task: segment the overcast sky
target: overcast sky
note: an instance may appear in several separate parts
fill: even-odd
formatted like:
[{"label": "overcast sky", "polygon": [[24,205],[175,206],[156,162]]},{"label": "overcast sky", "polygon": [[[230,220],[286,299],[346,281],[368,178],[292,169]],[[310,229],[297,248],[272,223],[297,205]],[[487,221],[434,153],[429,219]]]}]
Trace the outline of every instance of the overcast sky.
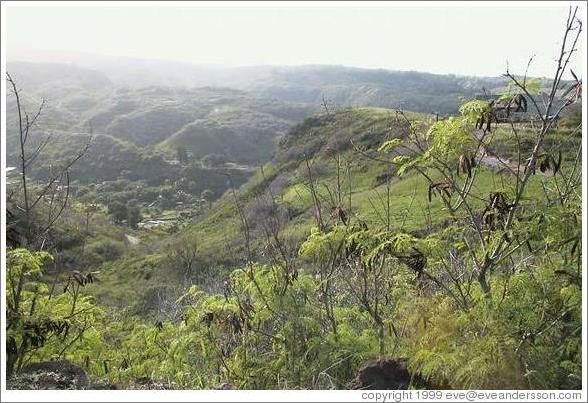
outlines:
[{"label": "overcast sky", "polygon": [[[6,10],[8,59],[27,59],[36,52],[59,51],[85,52],[130,57],[232,65],[266,65],[330,64],[398,70],[413,70],[440,73],[495,76],[504,73],[507,59],[514,71],[523,72],[530,55],[536,55],[531,74],[537,76],[553,75],[553,60],[560,42],[567,12],[565,4],[557,7],[497,8],[480,7],[414,8],[171,8],[164,7],[100,8],[79,7],[21,8],[16,4]],[[575,69],[580,70],[578,56]]]}]

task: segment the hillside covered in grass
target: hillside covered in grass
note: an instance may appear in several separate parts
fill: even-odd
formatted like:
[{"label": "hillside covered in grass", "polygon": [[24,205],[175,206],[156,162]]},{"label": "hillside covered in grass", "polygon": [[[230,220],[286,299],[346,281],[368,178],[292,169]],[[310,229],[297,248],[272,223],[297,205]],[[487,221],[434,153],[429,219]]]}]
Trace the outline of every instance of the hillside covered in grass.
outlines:
[{"label": "hillside covered in grass", "polygon": [[[409,113],[402,117],[395,110],[379,108],[356,108],[333,113],[317,115],[294,127],[281,141],[271,161],[258,170],[251,179],[235,192],[230,191],[212,205],[211,209],[168,240],[162,240],[161,252],[177,246],[194,245],[197,249],[197,258],[194,263],[193,275],[207,288],[217,291],[230,271],[252,258],[263,261],[271,261],[267,248],[273,242],[272,237],[277,236],[283,244],[284,259],[297,260],[300,246],[308,236],[310,228],[316,224],[316,201],[313,197],[310,184],[312,180],[326,225],[334,226],[341,220],[335,210],[342,208],[350,219],[368,225],[405,231],[416,235],[438,231],[451,219],[440,197],[428,200],[429,184],[426,179],[415,173],[399,177],[388,159],[377,150],[381,144],[395,138],[405,138],[407,134],[405,118],[431,125],[435,117],[416,113]],[[510,191],[513,184],[511,176],[489,159],[484,165],[479,167],[478,182],[472,192],[474,196],[473,207],[482,210],[489,193]],[[565,161],[572,164],[580,141],[579,132],[561,128],[547,141],[546,148],[551,151],[564,150]],[[516,159],[514,139],[506,127],[496,127],[490,149],[513,164]],[[164,262],[150,269],[156,274],[161,267],[164,273],[151,284],[158,284],[162,277],[168,277],[170,286],[178,280],[169,271],[169,255],[158,251],[147,259]],[[542,189],[549,177],[533,177],[529,184],[530,200],[542,195]],[[526,152],[531,151],[531,132],[521,127],[520,133]],[[127,272],[118,273],[113,265],[111,276],[126,278]],[[247,237],[244,230],[243,217],[247,221]],[[276,220],[268,225],[268,216]],[[250,243],[248,252],[246,242],[248,236]],[[109,291],[116,293],[116,286]]]},{"label": "hillside covered in grass", "polygon": [[[425,384],[453,388],[576,387],[579,368],[577,339],[579,284],[573,240],[578,236],[576,195],[563,190],[575,180],[580,132],[563,127],[547,131],[542,167],[528,177],[518,202],[521,213],[507,233],[501,232],[499,224],[507,212],[502,204],[514,199],[521,184],[513,173],[517,155],[532,152],[532,130],[523,124],[517,125],[517,142],[507,125],[495,125],[481,150],[462,135],[471,128],[465,108],[462,117],[438,121],[434,116],[379,108],[354,108],[316,115],[293,127],[281,140],[275,153],[241,188],[231,188],[203,213],[172,234],[159,230],[137,231],[119,254],[95,265],[99,280],[83,285],[84,292],[96,299],[102,311],[88,320],[109,324],[86,339],[84,346],[67,356],[76,363],[87,353],[90,374],[131,388],[147,372],[153,382],[173,387],[208,388],[228,382],[238,388],[343,388],[356,382],[353,377],[365,361],[374,357],[394,357]],[[511,249],[482,280],[470,255],[483,260],[482,250],[503,239]],[[450,130],[444,135],[457,137],[437,154],[447,159],[442,164],[415,145],[445,147],[436,141],[436,130]],[[455,191],[436,188],[450,179],[458,184]],[[473,157],[467,169],[459,161],[466,152]],[[542,372],[541,379],[525,371],[530,367]],[[119,368],[105,373],[104,360]],[[520,334],[534,334],[534,340],[520,339]],[[545,316],[555,325],[543,327]]]},{"label": "hillside covered in grass", "polygon": [[[14,77],[8,74],[8,160],[11,175],[7,195],[6,365],[10,388],[45,388],[58,382],[58,388],[189,389],[580,389],[582,385],[582,140],[581,80],[563,77],[581,31],[571,8],[557,70],[552,80],[507,74],[498,80],[325,66],[218,68],[208,76],[206,68],[184,65],[140,64],[142,75],[130,75],[139,65],[126,60],[103,71],[66,65],[70,79],[64,81],[55,65],[14,64]],[[28,76],[35,84],[28,93],[18,87]],[[50,108],[35,100],[54,95]]]}]

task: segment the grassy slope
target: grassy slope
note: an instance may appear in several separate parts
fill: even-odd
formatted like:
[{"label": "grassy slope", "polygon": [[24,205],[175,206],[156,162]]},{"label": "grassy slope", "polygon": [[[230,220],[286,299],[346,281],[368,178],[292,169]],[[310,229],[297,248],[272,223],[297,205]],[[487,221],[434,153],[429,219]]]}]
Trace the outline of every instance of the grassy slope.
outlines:
[{"label": "grassy slope", "polygon": [[[274,194],[281,204],[288,205],[296,211],[304,213],[298,215],[287,225],[286,232],[292,233],[297,226],[307,233],[313,220],[311,211],[313,204],[309,189],[305,163],[300,154],[287,158],[285,154],[300,151],[311,142],[319,139],[327,142],[338,135],[347,140],[352,137],[358,146],[365,145],[371,152],[395,130],[389,126],[393,111],[379,108],[362,108],[339,113],[314,124],[304,133],[293,131],[295,138],[282,145],[273,162],[264,166],[264,177],[259,173],[240,189],[239,196],[240,203],[244,205],[266,190],[282,176],[286,176],[286,185]],[[385,179],[377,180],[389,171],[389,164],[364,157],[350,146],[341,151],[342,177],[341,184],[344,194],[343,207],[348,206],[348,191],[349,185],[345,165],[347,161],[351,161],[351,199],[352,213],[366,222],[375,224],[387,220],[381,215],[388,190]],[[437,198],[429,202],[427,196],[428,185],[422,177],[412,174],[401,177],[393,177],[390,181],[390,213],[392,225],[410,230],[417,230],[425,224],[424,210],[430,216],[433,223],[440,222],[446,218],[441,201]],[[232,240],[240,237],[240,225],[232,195],[227,194],[216,203],[212,211],[187,229],[187,235],[200,238],[203,251],[213,251],[219,243],[228,238]],[[325,206],[335,207],[326,188],[335,189],[337,184],[337,162],[328,151],[327,146],[323,146],[312,155],[311,163],[321,172],[313,176],[318,183],[317,190]],[[485,198],[489,192],[503,190],[509,186],[509,180],[487,168],[481,168],[478,172],[481,186],[473,192]],[[412,114],[412,118],[424,119],[426,115]],[[358,141],[365,132],[370,134]],[[532,187],[537,188],[538,183],[533,183]],[[301,124],[298,129],[305,130]],[[340,132],[343,127],[347,133]]]},{"label": "grassy slope", "polygon": [[[304,155],[308,155],[311,171],[328,221],[330,208],[339,203],[331,196],[337,187],[337,161],[332,150],[338,149],[342,168],[341,172],[342,206],[349,212],[349,181],[346,167],[348,162],[351,179],[351,214],[369,225],[386,225],[386,219],[388,186],[385,178],[390,169],[388,164],[366,157],[351,146],[350,138],[367,155],[375,156],[378,145],[385,140],[402,134],[401,128],[395,120],[393,111],[379,108],[358,108],[314,117],[295,127],[282,141],[272,161],[264,166],[263,173],[259,170],[237,193],[239,203],[249,218],[251,227],[255,227],[255,216],[251,214],[255,200],[271,190],[279,205],[293,212],[280,235],[296,250],[308,234],[314,223],[312,198],[308,186],[308,175]],[[221,278],[232,269],[246,263],[246,253],[242,227],[237,210],[234,195],[229,191],[214,204],[209,212],[200,217],[179,233],[164,239],[146,255],[134,254],[108,264],[104,281],[108,286],[108,292],[101,291],[111,300],[123,305],[129,294],[137,296],[155,285],[177,287],[179,278],[165,269],[165,252],[182,240],[197,242],[202,264],[201,270],[209,270],[217,275],[211,281],[221,283]],[[390,226],[415,233],[425,226],[440,226],[448,217],[439,198],[428,201],[428,183],[415,173],[400,177],[392,177],[389,182],[390,202]],[[499,174],[489,168],[482,167],[477,170],[478,186],[471,192],[481,198],[486,198],[490,192],[510,190],[512,182],[506,174]],[[252,248],[258,261],[264,259],[261,252],[265,244],[260,232],[253,229]],[[508,154],[514,144],[503,128],[495,132],[502,152]],[[553,146],[560,145],[565,151],[578,142],[580,138],[563,134]],[[549,177],[537,175],[531,179],[530,188],[533,194],[539,194],[543,182],[549,184]],[[428,116],[421,114],[409,114],[410,119],[427,120]],[[481,200],[475,208],[484,207]]]}]

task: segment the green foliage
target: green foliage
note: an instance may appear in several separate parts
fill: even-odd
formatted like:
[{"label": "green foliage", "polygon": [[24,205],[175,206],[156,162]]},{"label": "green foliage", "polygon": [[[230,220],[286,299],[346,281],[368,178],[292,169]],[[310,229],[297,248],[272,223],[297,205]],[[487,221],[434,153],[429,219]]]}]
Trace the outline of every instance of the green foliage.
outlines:
[{"label": "green foliage", "polygon": [[433,382],[453,388],[465,389],[470,388],[552,388],[556,385],[561,388],[577,388],[579,384],[578,359],[581,355],[576,338],[569,339],[561,346],[559,338],[563,334],[577,332],[581,326],[581,317],[577,310],[579,305],[572,306],[579,296],[579,289],[575,286],[566,286],[562,278],[555,275],[551,266],[537,267],[533,272],[520,272],[509,278],[505,276],[496,279],[496,291],[490,301],[479,295],[479,301],[468,311],[456,310],[448,298],[421,299],[421,311],[410,316],[413,324],[411,367]]},{"label": "green foliage", "polygon": [[448,163],[455,163],[460,155],[471,153],[475,150],[476,144],[472,137],[472,134],[468,131],[468,127],[462,119],[451,117],[446,120],[434,123],[428,131],[426,137],[430,142],[429,149],[425,152],[423,157],[425,161],[437,159]]},{"label": "green foliage", "polygon": [[534,95],[538,95],[543,88],[545,84],[544,80],[537,78],[528,78],[524,81],[523,77],[518,77],[518,80],[522,83],[523,87],[522,89],[512,81],[509,82],[506,89],[500,96],[498,99],[501,101],[508,100],[512,99],[515,95],[525,93],[525,91],[529,94]]},{"label": "green foliage", "polygon": [[114,201],[108,205],[108,212],[112,215],[116,222],[122,222],[122,221],[127,219],[128,214],[127,207],[126,205],[120,202],[116,201]]},{"label": "green foliage", "polygon": [[491,111],[491,107],[489,103],[485,101],[479,100],[473,100],[463,104],[459,110],[460,113],[465,119],[469,124],[475,124],[478,120],[487,115]]},{"label": "green foliage", "polygon": [[[472,155],[476,148],[476,143],[469,130],[471,126],[471,119],[480,112],[477,112],[480,108],[478,104],[473,105],[469,103],[466,108],[461,112],[465,114],[462,118],[456,117],[451,117],[445,120],[439,121],[432,124],[427,131],[424,137],[428,147],[422,154],[412,157],[403,155],[397,156],[393,162],[399,165],[396,171],[398,175],[402,175],[407,172],[416,168],[422,169],[426,169],[440,163],[450,166],[456,165],[460,157],[466,155]],[[409,143],[413,139],[407,138],[404,142]]]},{"label": "green foliage", "polygon": [[27,362],[80,356],[81,351],[76,344],[83,336],[86,345],[91,350],[102,341],[97,320],[102,312],[94,304],[92,297],[81,294],[81,287],[80,283],[70,284],[69,292],[56,290],[54,284],[50,287],[43,280],[43,263],[52,257],[44,252],[32,252],[26,249],[21,248],[7,250],[7,372],[10,374],[19,369]]},{"label": "green foliage", "polygon": [[383,152],[389,151],[394,149],[402,144],[402,140],[399,138],[395,138],[384,142],[378,149],[378,151]]},{"label": "green foliage", "polygon": [[137,227],[137,225],[141,220],[141,209],[133,203],[128,203],[126,207],[127,217],[127,222],[129,226],[130,227],[134,229],[138,228]]},{"label": "green foliage", "polygon": [[[581,212],[578,196],[557,203],[556,177],[532,177],[521,201],[521,211],[508,231],[485,226],[480,244],[465,207],[450,212],[437,200],[426,200],[427,181],[416,172],[390,182],[390,201],[375,199],[387,186],[373,187],[376,165],[359,165],[351,170],[354,186],[349,223],[326,217],[323,227],[311,226],[312,215],[293,220],[282,233],[306,234],[296,243],[298,254],[291,267],[275,262],[243,264],[241,269],[231,271],[220,291],[211,292],[195,285],[177,301],[180,319],[162,321],[161,325],[136,318],[128,324],[113,322],[108,333],[121,349],[103,349],[96,362],[106,358],[120,369],[106,373],[97,367],[96,373],[129,386],[140,376],[184,388],[209,388],[227,382],[239,388],[343,388],[365,360],[379,355],[408,358],[410,369],[435,387],[466,388],[578,388],[581,374],[579,251],[572,246],[578,237]],[[452,174],[461,155],[474,152],[475,141],[471,134],[473,118],[484,111],[484,105],[470,104],[462,110],[463,115],[418,128],[427,145],[421,155],[401,155],[436,179],[442,176],[434,171],[443,163],[451,167]],[[313,209],[313,200],[301,161],[285,159],[284,166],[272,166],[239,191],[240,201],[248,204],[282,173],[297,170],[275,198],[302,211]],[[238,237],[242,230],[230,198],[224,196],[195,228],[201,229],[199,251],[209,254],[227,233]],[[517,190],[512,176],[496,173],[489,167],[477,167],[467,206],[482,215],[489,192],[502,192],[509,201]],[[473,255],[479,262],[506,237],[518,240],[509,256],[498,263],[488,275],[491,292],[486,292],[477,280]],[[325,210],[336,205],[334,162],[317,171],[315,187]],[[334,114],[313,134],[319,138],[336,131],[343,114]],[[379,152],[393,153],[405,145],[409,135],[398,139],[384,140]],[[376,126],[390,117],[383,112],[351,111],[358,119],[373,118]],[[308,140],[302,137],[286,140],[292,148]],[[391,222],[374,218],[383,215],[389,202]],[[504,128],[497,129],[497,140],[507,135]],[[430,211],[430,219],[423,218],[424,205]],[[325,155],[319,149],[314,156],[318,159]],[[267,244],[253,238],[254,246]]]},{"label": "green foliage", "polygon": [[[581,199],[576,188],[566,191],[566,183],[575,183],[573,161],[578,139],[571,132],[550,131],[545,139],[546,155],[562,143],[563,165],[559,174],[529,176],[509,226],[504,226],[520,185],[513,174],[483,163],[464,171],[459,165],[463,156],[474,157],[478,144],[472,126],[489,108],[486,102],[474,101],[462,105],[461,115],[432,123],[429,116],[407,114],[402,117],[390,110],[363,108],[338,111],[307,120],[284,138],[275,158],[238,190],[223,195],[214,205],[210,201],[223,190],[208,181],[214,174],[198,162],[181,167],[182,176],[206,177],[195,185],[180,180],[166,185],[171,193],[181,188],[209,202],[207,211],[179,233],[162,239],[145,231],[140,238],[157,240],[142,247],[123,249],[120,241],[105,242],[102,237],[90,238],[84,253],[109,258],[92,260],[100,265],[100,281],[86,289],[107,307],[98,311],[90,298],[80,292],[52,293],[42,275],[43,255],[21,250],[10,251],[10,277],[24,279],[19,315],[26,315],[32,305],[42,304],[26,320],[66,320],[72,328],[67,336],[58,334],[38,350],[27,352],[26,360],[66,357],[83,366],[93,375],[125,387],[136,387],[141,378],[170,387],[202,389],[229,383],[240,389],[344,388],[365,361],[375,357],[407,358],[412,373],[425,379],[430,387],[474,388],[578,388],[581,384]],[[531,128],[519,127],[518,137],[505,126],[497,126],[491,146],[510,158],[532,152],[536,134]],[[170,259],[169,250],[193,244],[198,240],[194,269],[204,274],[192,285],[181,273],[189,265]],[[127,202],[136,198],[130,193],[108,205],[112,215],[132,223]],[[21,345],[25,325],[17,318],[8,333]],[[449,195],[427,197],[433,183],[449,185]],[[124,192],[137,184],[123,180],[106,185]],[[271,207],[259,212],[255,204],[267,198]],[[480,267],[489,262],[485,280],[480,280]],[[92,312],[68,317],[73,304],[76,312]],[[501,194],[506,207],[492,197]],[[384,153],[396,167],[380,159]]]},{"label": "green foliage", "polygon": [[213,167],[221,165],[226,162],[226,160],[222,155],[213,153],[214,154],[208,154],[204,156],[201,160],[201,162],[204,166],[209,167]]},{"label": "green foliage", "polygon": [[[325,330],[316,303],[317,294],[313,277],[303,273],[284,290],[283,271],[280,267],[250,266],[232,273],[230,290],[223,295],[204,293],[195,286],[177,301],[185,305],[182,322],[146,323],[138,318],[122,320],[111,320],[102,337],[117,345],[116,349],[100,348],[90,351],[91,372],[115,382],[125,384],[147,374],[153,380],[185,388],[211,388],[227,381],[240,388],[254,389],[312,387],[341,387],[353,374],[354,369],[367,357],[376,345],[373,332],[359,330],[349,324],[363,321],[361,312],[352,307],[338,309],[337,315],[345,324],[336,338]],[[109,362],[107,373],[102,362]]]},{"label": "green foliage", "polygon": [[90,242],[85,246],[83,256],[93,268],[107,261],[111,261],[117,259],[122,256],[125,251],[125,246],[123,242],[113,239],[105,239],[101,238]]}]

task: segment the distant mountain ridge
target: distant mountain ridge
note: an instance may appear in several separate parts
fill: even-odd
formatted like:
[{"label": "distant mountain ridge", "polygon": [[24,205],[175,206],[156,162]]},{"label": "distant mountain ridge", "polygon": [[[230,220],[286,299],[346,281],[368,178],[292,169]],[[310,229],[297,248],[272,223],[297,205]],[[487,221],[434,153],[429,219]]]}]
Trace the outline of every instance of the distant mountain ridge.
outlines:
[{"label": "distant mountain ridge", "polygon": [[445,114],[455,113],[462,97],[471,97],[483,90],[493,91],[504,86],[505,80],[501,77],[472,77],[379,69],[372,69],[327,65],[280,66],[256,66],[238,67],[195,65],[187,63],[101,56],[78,56],[62,59],[71,61],[67,66],[75,66],[100,72],[117,86],[139,88],[152,85],[182,87],[225,87],[244,90],[261,97],[288,102],[319,104],[324,98],[341,107],[364,106],[399,108],[423,112],[437,112]]}]

